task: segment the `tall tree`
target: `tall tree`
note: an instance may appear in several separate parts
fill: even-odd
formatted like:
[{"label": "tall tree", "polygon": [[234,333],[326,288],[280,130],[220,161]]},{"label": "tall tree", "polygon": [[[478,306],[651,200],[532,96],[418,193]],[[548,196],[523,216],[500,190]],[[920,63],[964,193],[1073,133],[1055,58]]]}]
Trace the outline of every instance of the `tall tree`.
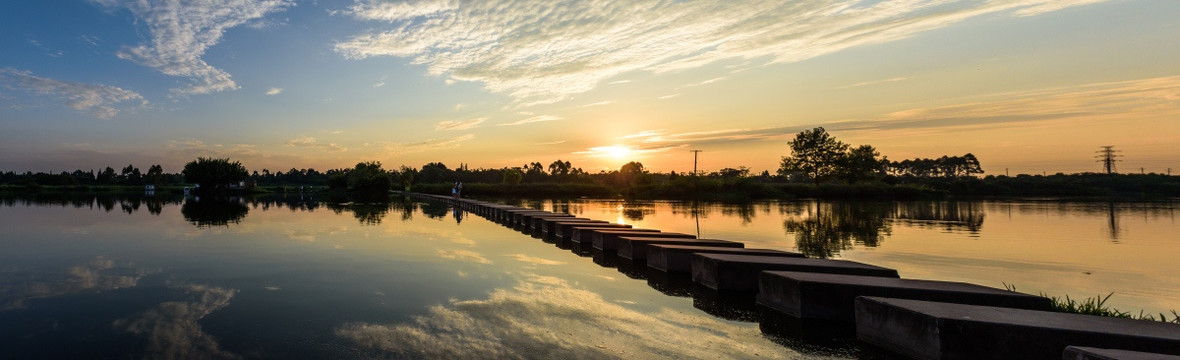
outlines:
[{"label": "tall tree", "polygon": [[852,149],[847,152],[840,163],[838,175],[843,180],[850,184],[858,182],[875,180],[883,176],[887,162],[878,158],[880,155],[874,147],[866,144]]},{"label": "tall tree", "polygon": [[216,189],[227,185],[233,183],[245,180],[248,176],[248,172],[240,162],[235,161],[231,162],[228,158],[220,158],[220,159],[200,157],[196,160],[190,162],[185,165],[182,172],[185,182],[199,184],[206,189]]},{"label": "tall tree", "polygon": [[794,172],[802,173],[809,177],[816,184],[836,173],[848,147],[845,143],[839,141],[827,133],[823,127],[818,127],[811,130],[806,130],[797,134],[795,138],[788,143],[791,150],[791,156],[783,157],[778,174],[787,175]]}]

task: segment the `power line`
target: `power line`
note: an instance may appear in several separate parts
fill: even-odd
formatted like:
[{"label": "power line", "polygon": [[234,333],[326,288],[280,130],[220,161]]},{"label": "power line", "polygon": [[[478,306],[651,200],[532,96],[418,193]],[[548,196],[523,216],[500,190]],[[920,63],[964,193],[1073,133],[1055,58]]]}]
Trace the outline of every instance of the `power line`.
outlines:
[{"label": "power line", "polygon": [[698,173],[697,168],[697,164],[698,154],[704,150],[691,150],[689,151],[694,153],[694,164],[693,175],[697,175]]},{"label": "power line", "polygon": [[1113,174],[1116,170],[1115,163],[1121,161],[1116,158],[1124,156],[1117,154],[1120,150],[1113,150],[1114,146],[1100,146],[1101,150],[1095,152],[1099,155],[1094,156],[1098,159],[1096,161],[1103,164],[1104,171],[1108,174]]}]

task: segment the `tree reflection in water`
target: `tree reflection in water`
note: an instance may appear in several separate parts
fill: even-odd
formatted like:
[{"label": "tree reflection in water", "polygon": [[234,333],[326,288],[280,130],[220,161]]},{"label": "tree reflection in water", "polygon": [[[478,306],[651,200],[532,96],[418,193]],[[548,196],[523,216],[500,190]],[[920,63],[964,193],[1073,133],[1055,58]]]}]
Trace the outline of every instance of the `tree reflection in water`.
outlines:
[{"label": "tree reflection in water", "polygon": [[181,208],[181,213],[186,220],[200,228],[218,226],[227,226],[231,223],[237,224],[248,214],[249,208],[237,197],[220,198],[207,196],[203,197],[193,197],[186,199]]},{"label": "tree reflection in water", "polygon": [[806,208],[806,213],[802,219],[786,219],[783,226],[787,233],[795,235],[797,249],[806,256],[817,258],[830,258],[851,247],[855,244],[872,247],[878,246],[883,239],[883,235],[888,236],[891,230],[888,220],[891,208],[889,203],[869,202],[815,202]]}]

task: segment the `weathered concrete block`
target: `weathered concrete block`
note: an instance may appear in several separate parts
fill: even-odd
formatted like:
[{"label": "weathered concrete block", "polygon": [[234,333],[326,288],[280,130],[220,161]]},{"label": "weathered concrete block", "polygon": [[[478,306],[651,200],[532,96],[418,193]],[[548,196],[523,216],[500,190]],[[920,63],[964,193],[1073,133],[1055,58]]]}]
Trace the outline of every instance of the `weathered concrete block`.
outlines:
[{"label": "weathered concrete block", "polygon": [[1087,347],[1069,346],[1063,351],[1062,360],[1180,360],[1180,356],[1160,354],[1114,349],[1106,349]]},{"label": "weathered concrete block", "polygon": [[744,244],[732,241],[715,239],[697,239],[695,236],[687,234],[679,234],[688,236],[681,237],[674,233],[660,233],[660,236],[620,236],[617,240],[617,247],[616,252],[620,257],[637,261],[644,261],[645,268],[648,253],[651,245],[658,244],[668,244],[741,248]]},{"label": "weathered concrete block", "polygon": [[1039,310],[1051,310],[1051,299],[968,283],[835,274],[776,271],[763,271],[759,278],[759,290],[756,300],[759,304],[797,318],[849,322],[854,322],[855,299],[859,296],[870,296],[935,301],[953,303]]},{"label": "weathered concrete block", "polygon": [[526,229],[531,223],[532,218],[536,216],[570,216],[567,214],[559,214],[548,211],[526,211],[522,212],[515,212],[511,226],[518,229]]},{"label": "weathered concrete block", "polygon": [[662,237],[695,238],[695,236],[686,234],[674,233],[665,233],[656,229],[628,229],[625,231],[599,231],[594,234],[592,240],[594,248],[606,251],[615,251],[617,248],[618,238],[621,236],[639,236]]},{"label": "weathered concrete block", "polygon": [[577,226],[588,226],[606,224],[611,224],[610,222],[598,220],[591,220],[589,221],[560,221],[552,224],[553,232],[549,235],[558,238],[568,239],[572,234],[571,228]]},{"label": "weathered concrete block", "polygon": [[[631,229],[630,225],[610,223],[589,223],[582,225],[576,225],[568,227],[563,226],[562,234],[565,240],[572,241],[578,243],[583,243],[590,244],[593,235],[590,233],[594,230],[607,229]],[[563,229],[568,229],[568,232]]]},{"label": "weathered concrete block", "polygon": [[[610,251],[614,253],[615,249],[614,245],[617,240],[617,234],[630,235],[646,235],[661,234],[661,230],[651,229],[640,229],[630,228],[628,229],[598,229],[592,230],[582,236],[581,240],[575,240],[575,242],[587,244],[599,250]],[[602,247],[603,241],[610,241],[610,248],[605,248]]]},{"label": "weathered concrete block", "polygon": [[589,219],[587,218],[573,217],[575,218],[553,219],[540,219],[540,232],[544,238],[556,237],[557,232],[556,223],[561,222],[598,222],[605,223],[605,221]]},{"label": "weathered concrete block", "polygon": [[576,219],[573,215],[561,213],[553,213],[549,215],[536,215],[527,217],[525,226],[529,231],[536,232],[540,232],[542,224],[543,224],[545,219]]},{"label": "weathered concrete block", "polygon": [[654,269],[669,273],[691,273],[693,256],[698,253],[734,254],[744,255],[773,256],[794,257],[801,258],[805,256],[798,253],[767,249],[748,249],[740,247],[716,246],[698,246],[663,244],[653,244],[648,247],[647,262],[648,266]]},{"label": "weathered concrete block", "polygon": [[723,291],[756,292],[758,288],[758,276],[761,271],[776,270],[831,273],[869,276],[898,277],[896,270],[851,261],[770,256],[761,256],[701,253],[694,255],[692,269],[693,281],[714,290]]},{"label": "weathered concrete block", "polygon": [[1180,324],[1086,315],[900,299],[873,297],[860,297],[855,301],[857,338],[864,342],[913,358],[922,359],[1043,359],[1060,358],[1066,346],[1109,348],[1174,355],[1180,355]]}]

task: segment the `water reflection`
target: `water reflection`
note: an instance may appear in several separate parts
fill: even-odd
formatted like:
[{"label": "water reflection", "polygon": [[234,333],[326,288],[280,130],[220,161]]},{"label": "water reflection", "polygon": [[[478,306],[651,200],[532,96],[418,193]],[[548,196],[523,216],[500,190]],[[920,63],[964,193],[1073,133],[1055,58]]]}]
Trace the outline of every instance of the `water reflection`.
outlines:
[{"label": "water reflection", "polygon": [[939,227],[947,231],[965,231],[975,234],[979,232],[984,222],[984,213],[981,202],[946,201],[940,202],[900,202],[895,204],[892,219],[897,223],[908,225]]},{"label": "water reflection", "polygon": [[151,215],[160,215],[164,206],[178,204],[184,201],[183,196],[162,194],[158,195],[148,195],[132,193],[124,194],[81,194],[59,193],[29,193],[17,195],[7,194],[0,197],[0,204],[7,207],[22,206],[56,206],[78,208],[102,209],[107,212],[111,212],[117,207],[126,213],[131,214],[137,211],[144,206]]},{"label": "water reflection", "polygon": [[183,293],[184,300],[163,302],[153,308],[129,317],[116,320],[112,326],[118,330],[143,336],[148,340],[143,358],[154,359],[235,359],[243,357],[221,350],[215,338],[202,330],[198,320],[228,305],[237,290],[199,285],[187,285],[178,287]]},{"label": "water reflection", "polygon": [[789,218],[783,221],[783,229],[790,234],[794,234],[798,251],[809,257],[822,258],[830,258],[851,247],[855,244],[870,247],[876,247],[881,243],[884,237],[889,235],[892,230],[887,220],[892,210],[888,203],[870,202],[816,202],[807,207],[801,218]]},{"label": "water reflection", "polygon": [[83,264],[70,267],[61,272],[38,273],[27,269],[15,268],[0,269],[0,311],[19,309],[24,308],[29,300],[58,297],[68,295],[99,292],[136,286],[140,279],[145,275],[146,271],[116,264],[113,260],[99,256]]},{"label": "water reflection", "polygon": [[238,224],[248,213],[249,209],[239,197],[198,197],[187,198],[181,208],[181,213],[187,221],[200,228],[219,226],[227,226],[231,223]]},{"label": "water reflection", "polygon": [[351,323],[337,328],[336,334],[349,340],[377,357],[440,358],[613,358],[677,357],[692,358],[791,358],[797,356],[769,341],[735,341],[733,340],[759,338],[758,329],[728,324],[705,316],[664,309],[648,313],[608,301],[596,292],[574,287],[568,281],[554,277],[527,274],[515,286],[493,290],[486,299],[452,300],[448,304],[432,306],[425,315],[415,316],[412,322],[391,324]]}]

